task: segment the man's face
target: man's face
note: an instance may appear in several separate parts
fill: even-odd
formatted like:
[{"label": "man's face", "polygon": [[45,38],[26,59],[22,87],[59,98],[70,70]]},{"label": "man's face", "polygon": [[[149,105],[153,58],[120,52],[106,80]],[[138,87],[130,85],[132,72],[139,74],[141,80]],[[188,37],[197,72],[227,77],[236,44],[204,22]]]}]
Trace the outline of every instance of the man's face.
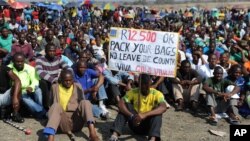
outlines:
[{"label": "man's face", "polygon": [[62,79],[62,86],[68,89],[69,88],[71,87],[73,83],[73,79],[72,75],[68,74],[65,74]]},{"label": "man's face", "polygon": [[51,59],[53,59],[55,56],[56,52],[56,48],[54,46],[49,48],[46,50],[46,56],[50,58]]},{"label": "man's face", "polygon": [[241,76],[241,72],[242,73],[240,68],[238,68],[232,73],[234,74],[232,74],[234,78],[237,78]]},{"label": "man's face", "polygon": [[220,59],[221,63],[227,63],[229,59],[229,58],[226,54],[222,54],[224,55],[221,55]]},{"label": "man's face", "polygon": [[223,75],[223,71],[220,67],[220,69],[216,69],[214,72],[214,75],[215,79],[219,81],[222,80]]},{"label": "man's face", "polygon": [[84,62],[80,63],[77,67],[77,73],[82,76],[86,70],[87,68],[87,67],[86,63],[82,63]]},{"label": "man's face", "polygon": [[51,39],[52,41],[54,34],[52,31],[48,31],[47,33],[47,37],[50,41]]},{"label": "man's face", "polygon": [[217,59],[215,55],[212,55],[209,59],[209,63],[210,65],[214,65],[215,66],[217,62]]},{"label": "man's face", "polygon": [[150,86],[151,82],[140,82],[140,88],[141,94],[145,96],[149,94],[150,88]]},{"label": "man's face", "polygon": [[183,71],[183,72],[188,73],[190,72],[191,67],[189,63],[186,63],[182,66],[181,67]]},{"label": "man's face", "polygon": [[19,43],[23,44],[25,42],[25,38],[26,38],[24,34],[21,34],[19,37]]},{"label": "man's face", "polygon": [[24,66],[24,59],[25,61],[24,57],[19,55],[20,56],[17,56],[15,57],[13,62],[14,66],[16,69],[17,70],[19,71],[23,70]]},{"label": "man's face", "polygon": [[9,32],[8,31],[7,29],[3,29],[2,31],[2,35],[6,37],[7,37]]}]

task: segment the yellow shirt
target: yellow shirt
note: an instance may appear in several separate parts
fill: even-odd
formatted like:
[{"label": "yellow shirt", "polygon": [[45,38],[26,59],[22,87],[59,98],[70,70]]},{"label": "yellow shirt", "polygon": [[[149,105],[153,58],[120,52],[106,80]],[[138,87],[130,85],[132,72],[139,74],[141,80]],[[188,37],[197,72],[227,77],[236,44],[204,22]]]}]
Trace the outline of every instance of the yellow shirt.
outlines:
[{"label": "yellow shirt", "polygon": [[67,89],[60,84],[59,87],[59,92],[60,104],[63,108],[64,111],[66,111],[66,108],[71,96],[73,93],[73,85],[68,89]]},{"label": "yellow shirt", "polygon": [[138,111],[138,103],[139,89],[137,88],[135,89],[133,89],[127,92],[123,99],[125,102],[130,103],[134,106],[134,108],[137,112],[142,113],[144,113],[150,111],[155,108],[159,106],[160,103],[165,102],[164,95],[159,91],[153,88],[150,88],[150,93],[146,96],[140,95],[140,110]]}]

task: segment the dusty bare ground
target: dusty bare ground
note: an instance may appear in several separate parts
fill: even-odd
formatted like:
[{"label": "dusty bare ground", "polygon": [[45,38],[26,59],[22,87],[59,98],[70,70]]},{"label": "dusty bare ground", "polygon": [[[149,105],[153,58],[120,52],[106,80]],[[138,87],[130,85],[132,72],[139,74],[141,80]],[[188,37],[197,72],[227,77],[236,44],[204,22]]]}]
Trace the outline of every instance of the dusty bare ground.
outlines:
[{"label": "dusty bare ground", "polygon": [[[229,141],[229,123],[224,119],[220,120],[217,126],[213,126],[209,125],[206,121],[207,117],[199,118],[201,117],[193,117],[190,113],[186,111],[182,112],[176,112],[172,106],[163,116],[163,123],[161,133],[162,141]],[[34,119],[30,118],[26,118],[26,122],[21,125],[32,129],[32,135],[26,135],[22,132],[0,121],[0,141],[42,141],[46,140],[42,134],[43,127],[40,122]],[[109,130],[115,117],[117,113],[116,108],[113,106],[109,108],[112,113],[111,119],[107,121],[97,120],[96,128],[99,136],[102,141],[107,141],[110,134]],[[127,126],[124,129],[124,133],[119,140],[124,141],[146,141],[146,137],[137,136],[132,133]],[[81,132],[75,134],[77,137],[77,141],[83,140],[87,140],[88,134],[87,127],[84,127]],[[223,131],[227,133],[225,137],[220,137],[212,135],[207,131],[211,129],[219,131]],[[68,136],[63,134],[56,134],[56,141],[69,141]],[[243,119],[242,124],[250,125],[250,119]]]},{"label": "dusty bare ground", "polygon": [[[176,112],[172,106],[163,116],[163,123],[161,133],[162,141],[229,141],[229,124],[225,119],[220,120],[217,126],[212,126],[207,123],[207,117],[194,117],[188,112]],[[44,121],[38,121],[32,118],[26,118],[24,123],[20,125],[30,128],[32,131],[32,135],[26,135],[22,132],[0,121],[0,141],[42,141],[46,140],[42,134],[43,125],[40,123],[44,123]],[[110,128],[115,117],[117,113],[117,109],[113,107],[111,111],[112,115],[111,119],[107,121],[97,120],[96,128],[99,136],[102,141],[106,141],[110,135],[109,128]],[[147,138],[134,135],[126,126],[124,130],[124,135],[121,136],[120,141],[145,141]],[[226,6],[226,5],[231,6],[240,4],[245,6],[246,8],[250,6],[250,2],[239,2],[237,3],[203,3],[199,5],[209,8],[213,7]],[[170,5],[160,5],[162,6],[157,5],[157,7],[163,8],[167,8],[172,7],[176,9],[179,8],[184,8],[188,6],[196,6],[199,4],[184,3],[186,4]],[[84,127],[81,132],[74,134],[77,136],[77,140],[87,140],[88,135],[88,131],[86,127]],[[225,137],[220,137],[212,135],[207,131],[211,129],[219,131],[223,131],[227,133]],[[60,134],[56,134],[56,141],[69,141],[68,135]],[[250,119],[243,119],[241,124],[250,125]]]}]

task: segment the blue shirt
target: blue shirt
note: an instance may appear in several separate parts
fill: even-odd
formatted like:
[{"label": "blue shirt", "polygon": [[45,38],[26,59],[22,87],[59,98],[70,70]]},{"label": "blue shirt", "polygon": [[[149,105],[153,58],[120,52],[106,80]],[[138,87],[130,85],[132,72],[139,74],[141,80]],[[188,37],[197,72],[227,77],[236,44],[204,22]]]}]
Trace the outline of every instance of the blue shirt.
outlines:
[{"label": "blue shirt", "polygon": [[[238,77],[236,81],[234,82],[236,86],[240,87],[240,91],[243,92],[241,91],[245,91],[245,79],[241,76],[242,77]],[[227,77],[226,78],[226,79],[231,80],[230,76],[229,76]]]},{"label": "blue shirt", "polygon": [[[83,75],[84,76],[78,76],[75,70],[74,71],[74,80],[79,83],[80,83],[83,89],[84,90],[88,89],[94,86],[93,79],[98,77],[98,73],[95,70],[91,69],[86,69],[86,70]],[[86,99],[90,100],[91,99],[91,95],[92,94],[88,93],[86,94],[85,95]]]}]

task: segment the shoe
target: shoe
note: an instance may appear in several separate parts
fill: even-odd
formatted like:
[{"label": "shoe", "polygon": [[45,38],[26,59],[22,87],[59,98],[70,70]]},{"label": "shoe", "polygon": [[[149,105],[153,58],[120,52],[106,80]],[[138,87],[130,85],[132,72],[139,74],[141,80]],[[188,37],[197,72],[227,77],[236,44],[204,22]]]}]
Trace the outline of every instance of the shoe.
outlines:
[{"label": "shoe", "polygon": [[19,113],[12,113],[12,119],[14,122],[23,123],[24,123],[24,118],[22,117],[21,116]]},{"label": "shoe", "polygon": [[209,119],[209,123],[214,126],[217,126],[218,120],[216,116],[214,117],[215,116],[210,116]]},{"label": "shoe", "polygon": [[113,135],[112,135],[109,140],[110,141],[119,141],[117,136]]},{"label": "shoe", "polygon": [[104,113],[109,112],[106,107],[105,105],[101,105],[99,106],[100,108]]},{"label": "shoe", "polygon": [[229,118],[228,114],[224,113],[219,113],[215,115],[219,116],[217,117],[223,119]]},{"label": "shoe", "polygon": [[110,118],[110,113],[108,112],[104,113],[103,113],[100,115],[101,119],[106,120]]}]

